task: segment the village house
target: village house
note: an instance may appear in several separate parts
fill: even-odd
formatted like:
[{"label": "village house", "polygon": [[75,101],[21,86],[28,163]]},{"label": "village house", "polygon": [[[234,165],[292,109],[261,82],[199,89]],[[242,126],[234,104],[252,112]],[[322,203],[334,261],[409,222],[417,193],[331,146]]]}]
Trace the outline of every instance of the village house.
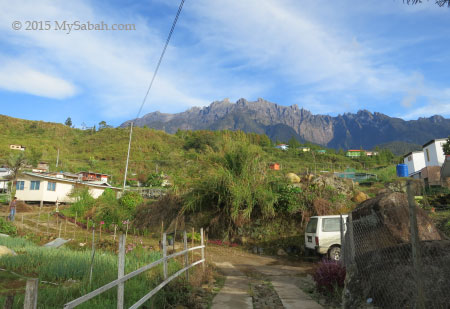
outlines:
[{"label": "village house", "polygon": [[358,157],[362,156],[361,155],[362,150],[361,152],[361,150],[349,150],[346,152],[346,156],[349,157],[353,158]]},{"label": "village house", "polygon": [[82,171],[78,173],[80,181],[94,182],[101,183],[108,183],[110,176],[111,175],[100,173]]},{"label": "village house", "polygon": [[442,166],[445,160],[445,154],[444,156],[443,146],[446,142],[446,141],[445,137],[441,139],[435,139],[430,141],[423,145],[423,150],[425,158],[425,163],[426,167],[433,166]]},{"label": "village house", "polygon": [[289,146],[290,145],[284,144],[280,144],[276,146],[275,147],[275,148],[283,150],[288,150]]},{"label": "village house", "polygon": [[25,151],[26,147],[21,145],[18,145],[10,144],[10,146],[9,146],[11,150],[16,150]]},{"label": "village house", "polygon": [[310,148],[308,147],[298,147],[297,149],[304,152],[309,152],[310,150]]},{"label": "village house", "polygon": [[408,168],[408,176],[411,177],[415,178],[420,179],[420,174],[421,170],[425,167],[425,161],[424,152],[422,151],[414,151],[404,155],[403,160],[404,164],[406,164]]},{"label": "village house", "polygon": [[32,171],[38,173],[42,173],[49,172],[49,164],[45,162],[39,162],[36,168],[33,168]]},{"label": "village house", "polygon": [[10,169],[6,168],[0,168],[0,193],[6,193],[8,190],[8,186],[12,172]]},{"label": "village house", "polygon": [[75,188],[80,188],[84,187],[88,188],[92,197],[97,198],[103,193],[105,189],[110,188],[116,191],[120,191],[121,190],[106,183],[97,183],[97,181],[83,181],[78,174],[76,178],[66,177],[64,173],[51,173],[53,174],[42,173],[24,172],[18,179],[16,183],[16,195],[18,199],[26,202],[55,203],[56,201],[64,203],[70,203],[74,201],[70,194]]}]

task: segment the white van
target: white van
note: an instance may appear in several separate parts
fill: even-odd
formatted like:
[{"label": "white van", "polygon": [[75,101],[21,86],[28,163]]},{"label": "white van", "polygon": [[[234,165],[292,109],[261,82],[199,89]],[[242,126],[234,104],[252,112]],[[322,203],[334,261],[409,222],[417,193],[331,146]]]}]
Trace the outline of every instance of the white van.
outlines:
[{"label": "white van", "polygon": [[[336,260],[340,260],[341,246],[341,236],[340,232],[341,226],[339,215],[331,215],[329,216],[315,216],[311,217],[306,228],[305,235],[305,252],[315,252],[322,255],[327,254],[330,259]],[[346,231],[346,223],[348,215],[342,215],[344,234]]]}]

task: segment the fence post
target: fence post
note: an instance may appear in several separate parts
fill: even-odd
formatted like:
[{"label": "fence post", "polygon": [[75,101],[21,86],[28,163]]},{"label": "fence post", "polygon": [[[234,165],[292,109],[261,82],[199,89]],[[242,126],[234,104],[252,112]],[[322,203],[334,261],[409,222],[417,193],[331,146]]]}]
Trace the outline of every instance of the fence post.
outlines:
[{"label": "fence post", "polygon": [[348,255],[349,259],[348,263],[352,264],[354,263],[355,255],[355,246],[354,239],[353,222],[352,213],[350,212],[347,219],[348,221],[348,227],[349,239],[348,237],[349,243],[346,249],[349,249],[349,253]]},{"label": "fence post", "polygon": [[[125,268],[125,245],[126,237],[122,234],[124,233],[120,233],[119,238],[119,246],[118,267],[118,278],[120,278],[124,276]],[[117,293],[117,308],[119,309],[123,309],[124,303],[124,283],[120,283],[118,286]]]},{"label": "fence post", "polygon": [[[191,239],[192,247],[194,247],[194,239],[195,233],[195,229],[193,226],[192,231],[192,235]],[[192,258],[192,262],[194,262],[194,250],[191,251]]]},{"label": "fence post", "polygon": [[[93,228],[92,233],[92,253],[91,258],[90,271],[89,280],[89,284],[91,284],[92,278],[93,268],[95,253],[95,228]],[[62,223],[61,224],[62,226]]]},{"label": "fence post", "polygon": [[342,265],[346,266],[345,265],[345,252],[344,254],[345,248],[345,244],[344,229],[343,218],[341,213],[340,215],[340,231],[341,249],[340,258]]},{"label": "fence post", "polygon": [[4,309],[12,309],[13,307],[14,300],[15,296],[14,294],[10,295],[7,295],[6,298],[4,305]]},{"label": "fence post", "polygon": [[163,257],[164,261],[163,262],[164,280],[166,280],[168,276],[167,259],[166,260],[167,252],[167,246],[166,233],[163,233],[163,241],[162,239],[163,245]]},{"label": "fence post", "polygon": [[[189,264],[189,254],[187,250],[188,249],[187,238],[187,234],[185,230],[183,236],[184,246],[184,250],[186,250],[185,257],[185,266],[186,268]],[[186,281],[189,282],[189,270],[190,269],[186,270]]]},{"label": "fence post", "polygon": [[421,309],[425,309],[424,288],[423,284],[422,261],[420,243],[418,231],[416,212],[416,207],[413,194],[411,190],[411,182],[409,179],[407,182],[407,192],[409,208],[410,222],[411,239],[412,255],[415,277],[417,289],[417,295],[416,308]]},{"label": "fence post", "polygon": [[49,235],[49,223],[50,219],[49,221],[50,215],[50,213],[47,213],[47,235]]},{"label": "fence post", "polygon": [[33,278],[35,279],[28,279],[26,283],[26,289],[24,303],[24,309],[36,309],[37,307],[38,284],[38,278]]},{"label": "fence post", "polygon": [[[203,228],[200,229],[201,237],[201,246],[205,246],[204,245],[204,232]],[[205,258],[205,248],[203,247],[201,249],[201,257],[203,261]],[[202,262],[203,273],[205,273],[205,261]]]}]

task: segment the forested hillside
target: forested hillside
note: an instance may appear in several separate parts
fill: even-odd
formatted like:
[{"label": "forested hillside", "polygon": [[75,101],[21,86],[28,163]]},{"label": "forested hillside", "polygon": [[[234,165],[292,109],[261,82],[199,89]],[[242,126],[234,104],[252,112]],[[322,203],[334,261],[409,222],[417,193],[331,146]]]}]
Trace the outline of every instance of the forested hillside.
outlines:
[{"label": "forested hillside", "polygon": [[[265,164],[276,162],[281,164],[282,170],[300,173],[308,171],[316,172],[323,171],[342,170],[348,167],[359,169],[385,164],[392,161],[393,157],[388,151],[375,158],[364,157],[360,159],[349,159],[344,156],[344,152],[327,149],[327,154],[319,154],[315,152],[320,146],[309,144],[313,151],[305,153],[295,149],[301,145],[294,138],[290,140],[291,148],[288,152],[276,149],[268,136],[238,131],[178,131],[173,135],[155,129],[135,127],[133,133],[128,179],[146,180],[149,174],[163,172],[169,176],[176,185],[182,186],[204,171],[208,161],[208,154],[216,152],[221,153],[225,146],[231,143],[255,145]],[[82,170],[89,170],[112,174],[112,183],[117,185],[122,182],[127,152],[129,133],[129,128],[105,128],[99,131],[74,129],[62,124],[37,121],[28,121],[0,115],[0,160],[5,164],[8,157],[18,151],[9,149],[9,144],[19,144],[27,147],[25,152],[32,166],[39,161],[49,162],[51,171],[61,170],[75,172]],[[58,148],[59,150],[59,163],[56,169]]]}]

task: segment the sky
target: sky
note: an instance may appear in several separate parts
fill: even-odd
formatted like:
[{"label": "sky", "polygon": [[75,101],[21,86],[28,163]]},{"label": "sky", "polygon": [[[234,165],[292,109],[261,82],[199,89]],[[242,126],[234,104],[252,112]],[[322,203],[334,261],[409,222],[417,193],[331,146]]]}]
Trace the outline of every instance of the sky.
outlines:
[{"label": "sky", "polygon": [[[296,104],[316,114],[336,115],[363,109],[409,120],[438,114],[448,118],[450,114],[450,8],[436,6],[433,0],[409,7],[400,0],[331,1],[265,0],[186,0],[181,14],[152,89],[140,115],[156,111],[168,113],[181,112],[195,106],[201,107],[226,98],[233,102],[241,98],[254,101],[260,98],[282,105]],[[97,1],[0,0],[0,114],[24,119],[63,122],[70,116],[76,127],[97,125],[102,120],[114,126],[136,117],[178,8],[179,0]],[[128,30],[76,30],[104,22],[109,28],[130,25]],[[68,25],[75,23],[70,32]]]}]

